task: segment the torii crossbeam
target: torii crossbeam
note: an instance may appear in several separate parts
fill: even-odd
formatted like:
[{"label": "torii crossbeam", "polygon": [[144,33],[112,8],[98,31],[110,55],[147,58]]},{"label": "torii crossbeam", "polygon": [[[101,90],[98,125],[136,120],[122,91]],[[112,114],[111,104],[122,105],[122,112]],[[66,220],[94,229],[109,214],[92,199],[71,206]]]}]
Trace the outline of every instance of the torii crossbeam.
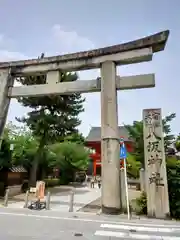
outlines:
[{"label": "torii crossbeam", "polygon": [[[137,63],[147,61],[151,61],[154,53],[164,50],[167,39],[170,31],[164,31],[159,33],[127,43],[76,53],[50,57],[46,57],[42,59],[33,59],[20,61],[4,62],[0,62],[0,138],[2,138],[3,131],[5,124],[9,106],[10,98],[21,96],[39,96],[53,94],[70,94],[74,92],[90,92],[101,91],[101,129],[102,139],[101,143],[102,147],[102,212],[112,214],[117,213],[121,210],[119,172],[119,145],[118,126],[117,103],[117,89],[129,89],[151,87],[155,87],[155,82],[153,74],[130,77],[117,77],[116,72],[116,66],[121,65]],[[80,81],[69,83],[60,83],[60,72],[65,71],[72,71],[93,69],[96,68],[101,68],[101,81],[97,80],[89,81]],[[46,84],[41,86],[39,85],[13,87],[15,77],[21,77],[29,75],[38,75],[40,74],[46,75]]]}]

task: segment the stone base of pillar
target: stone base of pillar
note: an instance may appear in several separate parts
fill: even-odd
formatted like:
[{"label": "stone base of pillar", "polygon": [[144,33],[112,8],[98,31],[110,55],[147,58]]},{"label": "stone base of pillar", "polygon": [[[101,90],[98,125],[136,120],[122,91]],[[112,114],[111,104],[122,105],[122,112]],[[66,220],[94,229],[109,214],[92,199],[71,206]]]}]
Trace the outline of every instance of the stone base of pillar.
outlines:
[{"label": "stone base of pillar", "polygon": [[102,205],[101,209],[102,213],[112,215],[117,215],[121,213],[121,209],[111,207],[107,207],[103,205]]},{"label": "stone base of pillar", "polygon": [[172,218],[168,212],[166,215],[165,213],[165,217],[158,217],[154,215],[147,214],[147,218],[152,219],[166,220],[172,220]]},{"label": "stone base of pillar", "polygon": [[140,188],[141,192],[146,192],[146,190],[145,186],[146,182],[144,181],[146,181],[145,176],[145,170],[142,168],[141,168],[139,173],[140,175]]}]

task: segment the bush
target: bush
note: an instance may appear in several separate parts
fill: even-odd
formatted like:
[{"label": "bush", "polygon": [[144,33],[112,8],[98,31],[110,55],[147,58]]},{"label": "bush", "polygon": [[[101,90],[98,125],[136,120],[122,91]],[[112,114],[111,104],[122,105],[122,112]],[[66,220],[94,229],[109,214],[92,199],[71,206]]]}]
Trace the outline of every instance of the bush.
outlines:
[{"label": "bush", "polygon": [[71,182],[66,178],[60,178],[59,180],[59,184],[62,185],[67,185]]},{"label": "bush", "polygon": [[171,217],[176,219],[180,219],[180,165],[178,160],[176,166],[171,167],[173,166],[167,168],[168,185],[169,195],[170,209]]},{"label": "bush", "polygon": [[144,192],[142,192],[140,197],[136,199],[136,203],[138,208],[137,209],[137,214],[142,215],[147,215],[147,200],[146,193]]},{"label": "bush", "polygon": [[[180,163],[179,161],[175,161],[171,159],[168,159],[167,164],[167,171],[168,187],[169,197],[170,211],[171,217],[176,219],[180,219]],[[146,194],[147,193],[143,192],[140,197],[136,199],[136,203],[138,207],[137,213],[140,214],[147,214],[147,201]]]},{"label": "bush", "polygon": [[45,186],[48,187],[52,187],[60,185],[60,180],[57,178],[53,178],[55,179],[47,179],[43,180],[45,181]]}]

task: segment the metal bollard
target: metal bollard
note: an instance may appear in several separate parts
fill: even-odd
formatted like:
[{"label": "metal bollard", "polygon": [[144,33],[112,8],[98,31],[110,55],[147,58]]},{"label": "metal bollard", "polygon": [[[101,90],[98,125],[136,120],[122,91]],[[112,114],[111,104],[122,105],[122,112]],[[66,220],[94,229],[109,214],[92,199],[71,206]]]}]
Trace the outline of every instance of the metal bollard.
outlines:
[{"label": "metal bollard", "polygon": [[9,193],[9,189],[7,187],[4,199],[4,206],[7,207],[8,205],[8,201]]},{"label": "metal bollard", "polygon": [[28,206],[28,202],[29,194],[29,190],[27,190],[26,193],[25,197],[25,201],[24,208],[27,208]]},{"label": "metal bollard", "polygon": [[50,192],[47,193],[46,202],[46,210],[50,210]]},{"label": "metal bollard", "polygon": [[70,198],[69,207],[69,212],[73,212],[74,200],[74,191],[72,190],[70,194]]}]

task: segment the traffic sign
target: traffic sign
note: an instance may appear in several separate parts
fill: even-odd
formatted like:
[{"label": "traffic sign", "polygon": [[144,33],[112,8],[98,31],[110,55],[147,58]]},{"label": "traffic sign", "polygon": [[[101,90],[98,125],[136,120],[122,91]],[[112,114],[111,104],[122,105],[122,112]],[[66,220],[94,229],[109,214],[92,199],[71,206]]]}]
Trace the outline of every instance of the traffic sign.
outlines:
[{"label": "traffic sign", "polygon": [[130,220],[130,215],[129,200],[128,186],[127,177],[127,167],[126,163],[127,155],[127,150],[124,142],[124,138],[122,136],[120,139],[120,159],[124,159],[120,161],[123,163],[120,165],[124,165],[120,168],[123,169],[124,169],[124,174],[125,184],[126,196],[127,206],[128,220]]},{"label": "traffic sign", "polygon": [[127,157],[127,152],[125,144],[124,143],[120,145],[120,159],[126,159]]},{"label": "traffic sign", "polygon": [[120,142],[119,140],[120,144],[124,143],[124,137],[120,137]]}]

